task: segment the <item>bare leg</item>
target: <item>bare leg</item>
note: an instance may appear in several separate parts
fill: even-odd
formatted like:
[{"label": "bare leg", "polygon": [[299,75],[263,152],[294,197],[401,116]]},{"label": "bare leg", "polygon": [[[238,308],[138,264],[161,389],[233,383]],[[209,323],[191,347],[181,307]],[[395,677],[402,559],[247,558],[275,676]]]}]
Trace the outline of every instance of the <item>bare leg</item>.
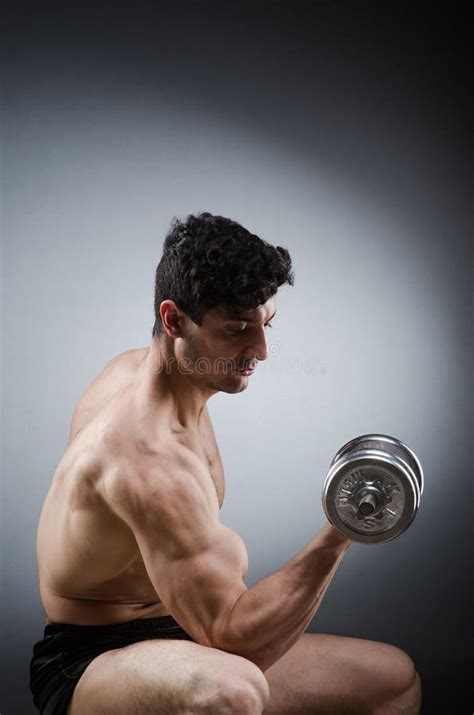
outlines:
[{"label": "bare leg", "polygon": [[270,688],[270,698],[264,711],[265,715],[393,715],[414,715],[419,712],[421,697],[420,681],[411,658],[403,651],[388,644],[361,639],[321,634],[305,633],[285,655],[265,672]]},{"label": "bare leg", "polygon": [[384,704],[375,710],[374,715],[419,715],[422,697],[421,692],[421,681],[418,673],[415,671],[415,677],[412,683],[406,691],[391,701]]},{"label": "bare leg", "polygon": [[68,711],[68,715],[152,715],[192,714],[223,715],[238,713],[242,715],[260,715],[268,701],[269,689],[265,676],[259,668],[244,658],[188,641],[163,640],[155,639],[140,642],[121,648],[103,653],[93,660],[81,677],[75,690]]}]

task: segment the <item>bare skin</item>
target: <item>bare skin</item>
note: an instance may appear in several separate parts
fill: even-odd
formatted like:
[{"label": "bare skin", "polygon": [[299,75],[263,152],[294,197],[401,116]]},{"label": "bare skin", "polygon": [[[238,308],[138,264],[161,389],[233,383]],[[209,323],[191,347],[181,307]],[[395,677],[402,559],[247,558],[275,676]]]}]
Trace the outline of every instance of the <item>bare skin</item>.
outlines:
[{"label": "bare skin", "polygon": [[[125,352],[112,359],[85,391],[74,412],[66,452],[56,470],[40,516],[37,543],[41,598],[48,622],[70,623],[90,625],[118,623],[138,618],[149,618],[169,614],[151,583],[133,535],[123,522],[108,507],[103,481],[109,462],[114,465],[114,448],[107,444],[108,436],[115,431],[128,434],[135,443],[140,439],[134,417],[128,410],[127,391],[149,351],[148,347]],[[224,497],[224,471],[207,407],[202,413],[199,425],[200,439],[196,448],[208,468],[216,499],[221,508]],[[87,532],[91,544],[101,544],[101,549],[93,548],[85,554],[83,536]],[[78,511],[73,525],[68,518],[71,509]]]},{"label": "bare skin", "polygon": [[[223,467],[206,403],[217,392],[237,393],[247,388],[250,378],[238,373],[226,374],[212,361],[221,356],[234,359],[238,367],[267,358],[265,327],[275,311],[274,298],[250,315],[256,323],[223,320],[220,311],[210,311],[198,329],[172,301],[165,301],[160,308],[166,339],[154,340],[149,347],[128,351],[111,360],[86,390],[74,412],[67,449],[56,470],[41,513],[38,527],[37,552],[41,599],[48,622],[100,625],[169,614],[148,572],[134,532],[118,514],[111,501],[110,485],[118,479],[131,481],[150,472],[150,463],[166,464],[167,475],[177,474],[183,460],[194,468],[200,493],[211,513],[219,513],[225,492]],[[145,641],[103,653],[90,664],[77,685],[68,711],[70,715],[101,713],[272,713],[361,713],[413,715],[420,710],[420,684],[413,663],[403,651],[386,644],[322,634],[302,633],[269,668],[211,642],[192,642],[168,640]],[[244,580],[249,562],[244,542],[236,532],[226,527],[222,533],[239,578]],[[164,358],[195,359],[204,355],[213,367],[209,374],[163,370]],[[327,524],[323,537],[336,543],[333,572],[348,544]]]}]

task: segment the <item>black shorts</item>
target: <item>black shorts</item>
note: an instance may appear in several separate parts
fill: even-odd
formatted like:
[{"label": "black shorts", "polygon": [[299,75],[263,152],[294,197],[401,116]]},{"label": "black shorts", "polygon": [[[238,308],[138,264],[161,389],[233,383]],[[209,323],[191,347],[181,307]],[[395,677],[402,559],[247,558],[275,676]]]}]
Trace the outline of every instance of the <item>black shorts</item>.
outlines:
[{"label": "black shorts", "polygon": [[75,687],[79,679],[92,660],[102,652],[123,647],[139,641],[159,638],[166,639],[193,640],[170,615],[145,619],[138,619],[118,624],[96,626],[54,623],[45,626],[43,639],[34,644],[32,657],[30,661],[30,680],[29,685],[34,704],[42,715],[65,715]]}]

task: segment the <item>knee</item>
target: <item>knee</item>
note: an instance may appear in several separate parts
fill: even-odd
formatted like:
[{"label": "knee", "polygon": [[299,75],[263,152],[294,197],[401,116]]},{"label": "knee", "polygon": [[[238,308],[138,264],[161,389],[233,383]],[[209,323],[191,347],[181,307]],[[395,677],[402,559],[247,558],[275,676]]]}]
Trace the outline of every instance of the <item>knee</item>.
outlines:
[{"label": "knee", "polygon": [[[222,672],[209,683],[206,689],[205,707],[199,708],[199,712],[223,715],[260,715],[269,701],[270,693],[268,682],[261,670],[251,662],[239,657],[239,665],[230,671]],[[206,679],[209,680],[209,672]]]},{"label": "knee", "polygon": [[[224,690],[223,697],[220,701],[220,706],[216,712],[223,713],[229,713],[229,715],[260,715],[264,710],[269,699],[269,695],[268,682],[266,691],[260,684],[245,681],[238,681],[231,684]],[[225,709],[221,708],[224,703]]]},{"label": "knee", "polygon": [[267,680],[262,671],[255,665],[249,661],[245,661],[246,664],[240,672],[233,673],[227,680],[223,688],[223,695],[227,709],[224,711],[238,715],[256,715],[262,713],[269,700],[270,694],[269,685]]},{"label": "knee", "polygon": [[392,655],[392,672],[393,684],[396,694],[402,694],[412,688],[418,676],[415,664],[409,655],[402,650],[394,647]]},{"label": "knee", "polygon": [[404,651],[394,646],[386,645],[383,657],[379,659],[377,667],[380,673],[381,695],[382,699],[386,702],[394,701],[401,697],[406,697],[410,698],[415,706],[418,698],[421,704],[421,690],[420,679],[415,664],[409,655]]}]

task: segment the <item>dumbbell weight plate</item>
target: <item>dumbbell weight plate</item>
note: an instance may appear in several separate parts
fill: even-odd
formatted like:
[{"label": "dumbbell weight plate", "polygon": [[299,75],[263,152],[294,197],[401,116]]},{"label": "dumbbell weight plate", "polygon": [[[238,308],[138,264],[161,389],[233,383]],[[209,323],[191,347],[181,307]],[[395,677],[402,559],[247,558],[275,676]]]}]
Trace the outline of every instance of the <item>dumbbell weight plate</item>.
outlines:
[{"label": "dumbbell weight plate", "polygon": [[412,473],[415,477],[419,486],[419,496],[417,506],[419,508],[420,499],[423,492],[424,484],[424,478],[421,464],[414,452],[405,444],[402,441],[390,436],[381,434],[368,434],[356,438],[348,442],[339,449],[332,461],[330,467],[340,459],[346,453],[363,449],[377,449],[395,454],[401,459],[406,462]]},{"label": "dumbbell weight plate", "polygon": [[349,442],[340,449],[332,461],[323,488],[323,505],[328,518],[340,531],[353,540],[368,543],[377,543],[387,541],[397,537],[411,524],[419,506],[423,480],[421,466],[415,455],[400,441],[385,435],[365,435]]}]

